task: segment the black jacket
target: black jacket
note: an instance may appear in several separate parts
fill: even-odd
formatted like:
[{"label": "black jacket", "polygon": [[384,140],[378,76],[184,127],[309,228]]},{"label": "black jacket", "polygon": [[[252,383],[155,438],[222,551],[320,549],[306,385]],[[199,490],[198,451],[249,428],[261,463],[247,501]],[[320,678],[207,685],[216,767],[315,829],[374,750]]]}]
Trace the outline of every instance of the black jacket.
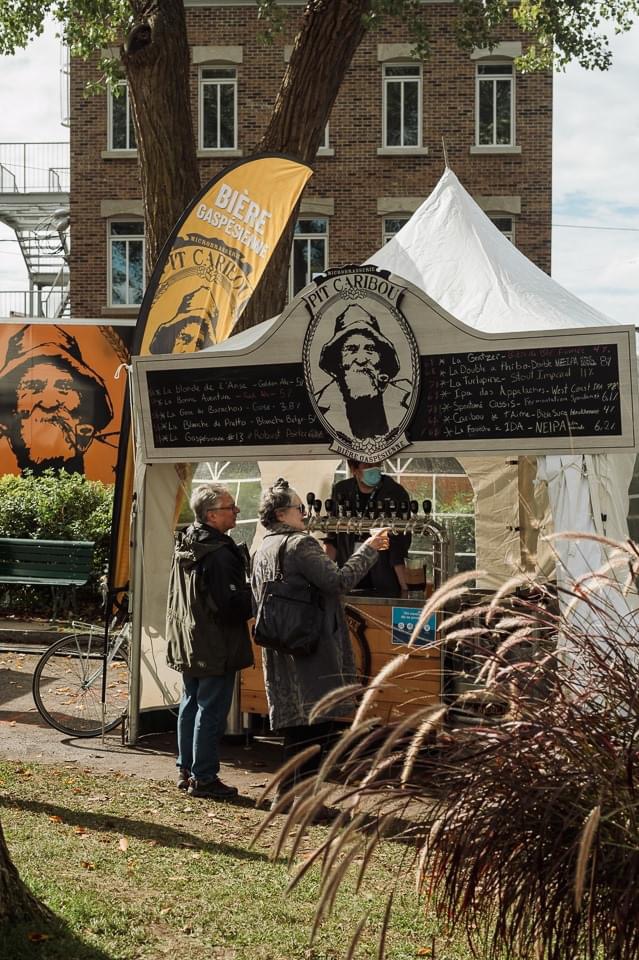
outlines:
[{"label": "black jacket", "polygon": [[[390,535],[390,548],[379,553],[377,561],[363,580],[359,583],[358,587],[380,597],[401,597],[401,588],[393,567],[405,563],[411,541],[410,534]],[[379,503],[385,499],[394,500],[397,506],[403,501],[408,502],[410,498],[406,490],[390,477],[383,475],[380,484],[368,495],[361,493],[354,477],[338,482],[334,487],[331,495],[334,501],[340,496],[343,502],[349,502],[353,513],[364,508],[371,499]],[[327,534],[326,542],[333,544],[336,550],[336,561],[341,567],[354,552],[356,548],[368,535],[344,534]],[[384,526],[384,519],[380,518],[378,526]]]},{"label": "black jacket", "polygon": [[196,521],[185,533],[176,532],[174,553],[169,584],[166,625],[167,663],[174,669],[196,676],[215,676],[252,665],[253,657],[246,621],[251,617],[251,591],[246,579],[247,572],[243,553],[230,537]]}]

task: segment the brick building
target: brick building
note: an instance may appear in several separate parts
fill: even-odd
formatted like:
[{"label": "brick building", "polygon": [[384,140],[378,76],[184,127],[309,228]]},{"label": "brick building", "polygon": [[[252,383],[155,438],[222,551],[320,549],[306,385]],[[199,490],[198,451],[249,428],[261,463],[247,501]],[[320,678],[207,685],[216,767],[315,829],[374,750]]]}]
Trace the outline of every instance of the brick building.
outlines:
[{"label": "brick building", "polygon": [[[316,164],[316,171],[304,193],[293,252],[290,285],[292,293],[323,267],[364,261],[394,233],[430,192],[444,170],[443,138],[450,166],[487,213],[531,260],[550,271],[552,79],[549,75],[524,76],[515,72],[513,61],[527,41],[512,25],[503,29],[500,43],[491,51],[478,49],[469,55],[458,49],[453,35],[454,3],[425,3],[432,39],[432,56],[426,63],[411,58],[411,41],[405,24],[390,17],[383,29],[369,33],[358,50],[336,102]],[[73,317],[135,318],[144,288],[142,205],[133,129],[126,96],[115,98],[109,93],[85,99],[83,92],[87,79],[95,77],[95,66],[74,62],[71,73],[71,296]],[[238,158],[252,154],[268,118],[290,50],[302,5],[290,3],[288,30],[269,47],[259,41],[260,27],[252,0],[186,0],[188,32],[192,55],[191,90],[195,137],[203,182]]]}]

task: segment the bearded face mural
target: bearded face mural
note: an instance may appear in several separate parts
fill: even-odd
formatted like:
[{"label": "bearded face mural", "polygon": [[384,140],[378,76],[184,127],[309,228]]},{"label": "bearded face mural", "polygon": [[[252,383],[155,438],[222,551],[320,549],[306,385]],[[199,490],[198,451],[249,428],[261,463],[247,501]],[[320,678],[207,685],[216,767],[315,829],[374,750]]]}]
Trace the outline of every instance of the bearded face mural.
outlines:
[{"label": "bearded face mural", "polygon": [[[77,336],[58,326],[29,325],[19,328],[7,338],[4,360],[0,372],[0,435],[4,441],[0,457],[0,466],[7,472],[19,472],[28,469],[39,475],[47,468],[86,473],[100,479],[112,480],[119,425],[123,384],[115,381],[109,390],[103,374],[109,372],[112,379],[119,360],[126,358],[124,346],[114,354],[112,337],[110,348],[97,328],[84,328],[86,344],[84,356]],[[87,470],[87,457],[97,446],[102,459],[106,461],[100,470]],[[89,339],[93,344],[90,360],[86,355]],[[117,394],[117,418],[112,393]]]}]

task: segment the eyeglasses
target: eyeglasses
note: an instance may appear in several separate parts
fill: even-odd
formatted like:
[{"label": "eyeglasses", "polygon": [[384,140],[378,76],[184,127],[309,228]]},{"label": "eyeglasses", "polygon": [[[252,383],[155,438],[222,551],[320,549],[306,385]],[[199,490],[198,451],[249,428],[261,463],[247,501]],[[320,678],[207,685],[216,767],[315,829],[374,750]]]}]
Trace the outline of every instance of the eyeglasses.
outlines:
[{"label": "eyeglasses", "polygon": [[290,509],[295,509],[299,511],[301,515],[305,515],[306,511],[306,508],[304,504],[300,503],[301,504],[295,504],[290,506]]}]

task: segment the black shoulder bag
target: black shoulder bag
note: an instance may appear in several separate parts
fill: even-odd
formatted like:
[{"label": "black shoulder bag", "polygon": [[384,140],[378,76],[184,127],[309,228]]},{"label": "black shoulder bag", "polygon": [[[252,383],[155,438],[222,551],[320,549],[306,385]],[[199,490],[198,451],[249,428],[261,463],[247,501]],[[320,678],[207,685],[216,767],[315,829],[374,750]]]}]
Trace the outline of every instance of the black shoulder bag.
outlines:
[{"label": "black shoulder bag", "polygon": [[304,657],[313,653],[317,648],[322,627],[323,610],[321,594],[309,583],[302,587],[294,587],[284,580],[282,571],[284,553],[290,533],[284,539],[278,551],[276,564],[275,579],[264,582],[255,618],[254,639],[258,645],[297,657]]}]

